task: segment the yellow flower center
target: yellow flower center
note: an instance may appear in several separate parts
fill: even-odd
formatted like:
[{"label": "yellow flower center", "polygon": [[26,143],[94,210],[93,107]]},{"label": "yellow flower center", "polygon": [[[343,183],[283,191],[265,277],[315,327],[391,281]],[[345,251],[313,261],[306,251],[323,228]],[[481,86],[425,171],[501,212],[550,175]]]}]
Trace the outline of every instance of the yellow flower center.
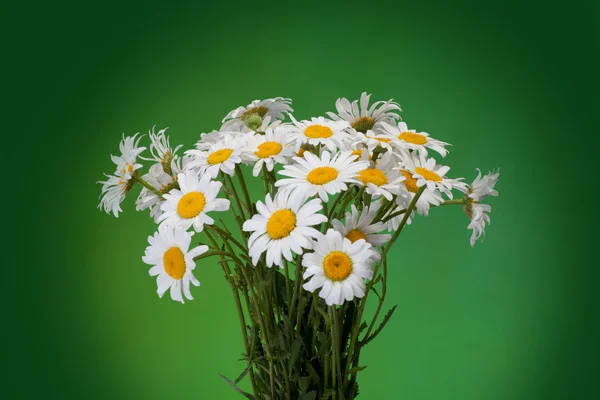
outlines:
[{"label": "yellow flower center", "polygon": [[344,253],[340,251],[333,251],[326,256],[323,262],[323,266],[325,275],[331,280],[336,281],[342,281],[346,279],[351,274],[352,270],[352,261],[349,256]]},{"label": "yellow flower center", "polygon": [[371,139],[375,139],[377,141],[381,143],[388,143],[392,140],[389,138],[385,138],[377,137],[367,136],[367,138]]},{"label": "yellow flower center", "polygon": [[288,236],[293,231],[296,226],[296,214],[288,209],[282,209],[273,213],[267,222],[267,234],[273,239],[277,240]]},{"label": "yellow flower center", "polygon": [[176,280],[180,280],[183,276],[186,270],[185,259],[184,255],[181,250],[177,247],[171,247],[164,253],[163,257],[163,261],[165,272],[172,278]]},{"label": "yellow flower center", "polygon": [[358,240],[362,239],[366,241],[367,237],[366,236],[363,232],[358,229],[354,229],[350,231],[349,231],[347,235],[345,237],[351,241],[353,243],[357,241]]},{"label": "yellow flower center", "polygon": [[422,176],[425,180],[436,182],[438,182],[442,181],[442,179],[439,175],[434,172],[427,169],[421,167],[417,167],[416,169],[415,167],[415,172]]},{"label": "yellow flower center", "polygon": [[307,180],[311,183],[317,185],[323,185],[337,178],[338,174],[337,169],[330,167],[326,166],[324,167],[320,167],[316,168],[308,173]]},{"label": "yellow flower center", "polygon": [[382,171],[374,168],[368,168],[359,172],[357,178],[365,184],[369,183],[373,183],[377,186],[381,186],[388,183],[388,179]]},{"label": "yellow flower center", "polygon": [[352,127],[359,132],[364,133],[373,128],[376,122],[374,118],[370,117],[359,117],[361,118],[356,118],[351,124]]},{"label": "yellow flower center", "polygon": [[403,132],[397,137],[401,140],[403,140],[409,143],[410,143],[418,145],[423,145],[427,143],[427,139],[426,136],[417,133],[411,132]]},{"label": "yellow flower center", "polygon": [[190,219],[195,217],[200,214],[206,205],[206,201],[205,197],[202,193],[198,192],[189,192],[182,197],[179,201],[177,207],[178,214],[183,218]]},{"label": "yellow flower center", "polygon": [[221,149],[214,152],[209,155],[207,159],[208,163],[212,165],[221,163],[227,160],[231,155],[233,151],[232,149],[224,148],[226,149]]},{"label": "yellow flower center", "polygon": [[254,153],[260,158],[267,158],[271,156],[279,154],[281,152],[282,148],[281,144],[280,144],[276,142],[264,142],[258,146],[258,150]]},{"label": "yellow flower center", "polygon": [[328,138],[332,136],[333,134],[332,130],[329,127],[321,125],[312,125],[307,127],[304,131],[304,133],[306,137],[315,139],[322,138]]},{"label": "yellow flower center", "polygon": [[415,193],[418,191],[417,180],[414,178],[410,172],[406,170],[402,170],[401,172],[404,177],[406,178],[403,182],[403,183],[409,192]]},{"label": "yellow flower center", "polygon": [[244,112],[241,116],[241,120],[244,121],[251,115],[253,114],[257,114],[264,118],[264,117],[267,113],[269,109],[267,107],[263,106],[259,106],[248,110]]},{"label": "yellow flower center", "polygon": [[127,172],[131,173],[133,170],[133,166],[131,164],[127,163],[126,164],[125,168],[122,169],[122,173],[125,174]]}]

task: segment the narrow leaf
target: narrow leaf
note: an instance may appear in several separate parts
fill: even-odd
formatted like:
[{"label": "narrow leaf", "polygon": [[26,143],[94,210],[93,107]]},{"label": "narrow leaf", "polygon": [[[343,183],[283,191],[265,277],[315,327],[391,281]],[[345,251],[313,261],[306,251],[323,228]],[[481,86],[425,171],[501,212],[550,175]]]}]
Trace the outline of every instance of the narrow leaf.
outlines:
[{"label": "narrow leaf", "polygon": [[225,376],[221,374],[218,375],[220,376],[224,379],[239,393],[248,399],[252,400],[256,400],[256,398],[251,394],[244,391],[238,387],[235,383]]}]

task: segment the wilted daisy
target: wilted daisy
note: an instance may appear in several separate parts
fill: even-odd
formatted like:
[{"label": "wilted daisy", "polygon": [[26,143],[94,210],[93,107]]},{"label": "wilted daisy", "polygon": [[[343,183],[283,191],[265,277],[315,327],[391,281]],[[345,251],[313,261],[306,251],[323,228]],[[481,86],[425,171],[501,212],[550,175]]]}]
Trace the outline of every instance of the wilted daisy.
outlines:
[{"label": "wilted daisy", "polygon": [[163,224],[158,227],[158,231],[147,239],[150,245],[146,249],[145,254],[142,258],[143,262],[152,266],[148,273],[152,276],[157,276],[157,293],[161,298],[169,288],[172,300],[184,303],[182,292],[188,300],[193,300],[190,290],[190,283],[196,286],[201,285],[192,272],[196,268],[194,258],[208,251],[208,246],[202,245],[189,250],[193,233],[180,228],[169,227]]},{"label": "wilted daisy", "polygon": [[230,204],[229,200],[225,199],[216,198],[222,186],[222,182],[212,181],[210,175],[205,174],[199,179],[198,174],[193,171],[187,171],[178,175],[177,179],[180,189],[173,189],[168,193],[163,196],[165,200],[161,207],[163,214],[159,217],[159,221],[165,224],[182,228],[186,230],[193,226],[197,232],[201,232],[205,224],[212,225],[215,221],[206,214],[212,211],[225,211],[229,209]]},{"label": "wilted daisy", "polygon": [[289,141],[282,127],[276,125],[267,127],[264,134],[257,134],[248,140],[249,146],[257,150],[246,152],[246,159],[249,159],[250,163],[254,163],[253,174],[255,177],[259,175],[264,164],[268,171],[273,171],[275,164],[287,164],[294,155],[294,150],[293,146]]},{"label": "wilted daisy", "polygon": [[320,233],[312,227],[326,221],[327,217],[318,213],[322,208],[322,202],[318,199],[309,200],[305,205],[306,195],[293,195],[289,192],[279,192],[272,201],[270,194],[266,194],[265,205],[258,200],[256,207],[259,214],[254,215],[251,219],[245,222],[243,226],[244,231],[253,232],[248,241],[249,249],[249,255],[252,259],[254,265],[256,265],[262,253],[266,251],[266,263],[268,267],[275,265],[282,266],[282,256],[289,261],[293,260],[293,253],[303,255],[303,249],[312,249],[311,238],[317,237]]},{"label": "wilted daisy", "polygon": [[308,152],[304,153],[303,157],[294,157],[295,164],[285,165],[279,174],[290,177],[278,180],[274,185],[285,190],[293,191],[300,194],[305,194],[310,197],[318,194],[323,201],[327,201],[329,195],[335,194],[348,189],[347,183],[359,183],[356,179],[357,173],[370,165],[365,161],[359,161],[355,162],[356,156],[350,151],[338,152],[332,159],[329,151],[322,151],[320,157]]},{"label": "wilted daisy", "polygon": [[350,127],[346,121],[334,121],[321,117],[314,117],[309,120],[297,121],[291,116],[292,120],[292,124],[288,125],[287,129],[287,133],[294,142],[296,151],[300,150],[303,145],[308,144],[314,146],[320,145],[332,151],[339,149],[344,147],[345,143],[350,141],[351,137],[345,130]]},{"label": "wilted daisy", "polygon": [[103,185],[101,193],[101,200],[98,207],[108,213],[113,213],[115,217],[118,217],[118,213],[122,211],[120,207],[121,202],[125,199],[126,193],[132,188],[135,181],[136,171],[143,166],[137,163],[137,157],[147,148],[138,146],[141,138],[136,135],[132,137],[124,137],[120,143],[120,156],[111,155],[111,159],[115,163],[116,167],[114,175],[105,175],[109,180],[98,182]]},{"label": "wilted daisy", "polygon": [[153,160],[161,164],[165,172],[169,173],[171,168],[172,161],[176,158],[176,152],[184,145],[179,145],[172,149],[169,142],[169,138],[165,133],[168,128],[165,128],[155,133],[153,127],[148,136],[150,137],[151,143],[149,150],[152,156],[151,158],[142,158],[146,160]]},{"label": "wilted daisy", "polygon": [[395,145],[398,149],[413,150],[423,154],[427,156],[427,148],[431,149],[439,153],[442,157],[446,156],[448,152],[445,148],[445,146],[449,146],[449,144],[430,137],[428,133],[424,132],[417,132],[415,129],[409,130],[406,123],[400,122],[396,125],[391,125],[385,122],[381,124],[388,137],[392,138],[392,145]]},{"label": "wilted daisy", "polygon": [[340,305],[355,298],[363,298],[365,291],[365,284],[364,280],[373,278],[372,262],[375,256],[371,244],[362,239],[354,242],[342,236],[340,232],[330,228],[326,234],[317,238],[314,243],[314,252],[303,256],[302,264],[306,269],[303,275],[303,279],[312,278],[302,285],[304,289],[313,292],[320,287],[319,297],[324,298],[327,305]]},{"label": "wilted daisy", "polygon": [[400,186],[406,178],[400,174],[396,168],[397,164],[396,156],[389,152],[381,156],[379,160],[375,163],[370,162],[368,167],[358,172],[357,179],[359,182],[366,186],[365,191],[373,196],[384,196],[387,200],[391,201],[394,195],[400,194]]},{"label": "wilted daisy", "polygon": [[[380,206],[379,202],[374,202],[369,206],[364,205],[361,212],[355,205],[351,205],[351,212],[346,212],[344,223],[336,219],[331,220],[334,229],[339,232],[353,243],[361,239],[365,240],[375,247],[384,246],[390,239],[392,235],[380,233],[387,228],[382,222],[373,223]],[[380,255],[374,251],[378,260]]]},{"label": "wilted daisy", "polygon": [[[181,168],[178,163],[179,160],[174,159],[171,161],[170,174],[164,171],[162,164],[158,163],[151,166],[148,173],[141,178],[163,195],[167,193],[177,186],[177,174],[181,173]],[[165,199],[157,193],[144,187],[141,191],[136,201],[136,210],[140,211],[149,208],[151,217],[157,222],[162,212],[160,208]]]},{"label": "wilted daisy", "polygon": [[226,130],[241,131],[245,126],[245,121],[249,116],[254,114],[258,115],[263,119],[268,116],[274,119],[282,120],[285,118],[285,114],[292,112],[291,103],[291,99],[280,97],[263,100],[255,100],[246,107],[239,107],[227,114],[227,115],[223,120],[223,125],[221,130]]},{"label": "wilted daisy", "polygon": [[415,180],[418,187],[426,186],[430,191],[434,191],[436,188],[452,199],[452,189],[456,189],[466,193],[467,188],[466,184],[462,182],[463,178],[453,179],[448,178],[444,175],[450,170],[450,167],[437,164],[435,158],[428,158],[422,153],[417,156],[413,153],[403,152],[401,154],[402,165],[400,169],[410,172]]},{"label": "wilted daisy", "polygon": [[377,133],[383,133],[381,122],[387,122],[393,125],[400,117],[397,112],[401,111],[400,106],[391,99],[387,101],[380,101],[373,103],[369,108],[370,95],[363,91],[360,100],[360,108],[358,100],[351,102],[345,98],[337,99],[336,104],[337,114],[328,111],[328,116],[334,120],[344,120],[351,124],[352,128],[359,132],[365,133],[371,129]]},{"label": "wilted daisy", "polygon": [[186,169],[196,169],[202,174],[208,174],[211,178],[215,179],[220,171],[231,176],[235,175],[235,166],[242,162],[242,154],[246,149],[246,140],[237,136],[233,133],[223,132],[221,139],[213,144],[205,150],[187,150],[185,154],[193,158],[186,166]]},{"label": "wilted daisy", "polygon": [[490,224],[490,218],[486,213],[491,212],[491,206],[487,204],[480,204],[479,202],[489,196],[497,196],[498,192],[494,188],[499,178],[499,170],[490,172],[488,175],[481,177],[481,171],[477,168],[478,175],[474,182],[469,186],[468,191],[464,198],[464,203],[463,208],[466,214],[471,219],[471,223],[468,225],[468,229],[472,229],[472,235],[470,239],[471,246],[474,246],[475,242],[485,233],[485,226]]}]

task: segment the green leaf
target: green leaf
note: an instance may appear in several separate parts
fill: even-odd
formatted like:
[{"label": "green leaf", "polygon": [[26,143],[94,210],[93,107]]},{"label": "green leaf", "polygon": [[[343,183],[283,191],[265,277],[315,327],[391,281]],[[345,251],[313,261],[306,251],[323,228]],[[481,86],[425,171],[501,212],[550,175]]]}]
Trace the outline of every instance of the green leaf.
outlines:
[{"label": "green leaf", "polygon": [[238,387],[235,383],[225,376],[221,374],[218,375],[220,376],[224,379],[239,393],[248,399],[252,400],[256,400],[256,398],[251,394],[244,391]]},{"label": "green leaf", "polygon": [[361,345],[365,345],[375,338],[382,330],[390,319],[393,313],[397,307],[397,304],[393,307],[387,312],[379,326],[370,336],[364,339],[361,343]]},{"label": "green leaf", "polygon": [[356,373],[362,371],[367,368],[366,364],[365,366],[361,366],[355,367],[349,370],[349,373]]},{"label": "green leaf", "polygon": [[252,368],[253,366],[253,362],[251,361],[247,363],[249,364],[248,365],[244,370],[233,383],[238,384],[248,373]]},{"label": "green leaf", "polygon": [[291,358],[290,356],[289,366],[288,370],[291,372],[293,367],[296,365],[296,362],[298,358],[302,344],[302,338],[301,336],[297,336],[294,340],[291,347],[290,352]]},{"label": "green leaf", "polygon": [[317,393],[316,391],[312,391],[307,393],[302,397],[302,400],[315,400],[317,395]]}]

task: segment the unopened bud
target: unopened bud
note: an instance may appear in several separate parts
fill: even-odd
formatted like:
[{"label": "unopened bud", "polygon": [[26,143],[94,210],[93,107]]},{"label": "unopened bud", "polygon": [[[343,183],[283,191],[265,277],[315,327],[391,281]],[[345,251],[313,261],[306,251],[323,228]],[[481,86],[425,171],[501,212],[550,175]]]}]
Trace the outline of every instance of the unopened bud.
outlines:
[{"label": "unopened bud", "polygon": [[253,131],[257,131],[263,123],[263,119],[259,114],[253,113],[248,116],[245,120],[245,124],[247,127]]}]

